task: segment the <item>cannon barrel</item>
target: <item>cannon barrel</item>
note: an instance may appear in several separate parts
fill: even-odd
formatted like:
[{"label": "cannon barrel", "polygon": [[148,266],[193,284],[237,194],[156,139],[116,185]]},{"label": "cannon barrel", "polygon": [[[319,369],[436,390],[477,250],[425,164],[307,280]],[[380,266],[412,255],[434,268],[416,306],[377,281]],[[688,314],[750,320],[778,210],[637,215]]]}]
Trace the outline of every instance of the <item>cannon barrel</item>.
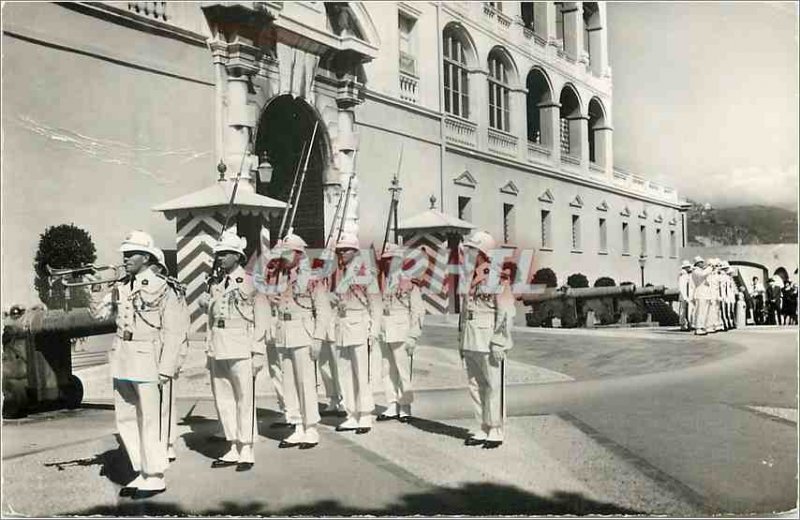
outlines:
[{"label": "cannon barrel", "polygon": [[584,299],[594,298],[623,297],[633,298],[634,297],[645,297],[665,294],[668,290],[663,286],[639,287],[632,285],[623,285],[614,287],[575,288],[557,289],[548,289],[543,292],[526,295],[522,297],[523,303],[527,305],[561,298]]},{"label": "cannon barrel", "polygon": [[14,320],[6,320],[3,333],[9,339],[28,336],[53,335],[61,335],[67,338],[76,338],[113,333],[116,329],[115,319],[111,317],[106,319],[97,319],[92,316],[88,309],[81,308],[68,311],[56,310],[34,310],[26,312],[22,318]]}]

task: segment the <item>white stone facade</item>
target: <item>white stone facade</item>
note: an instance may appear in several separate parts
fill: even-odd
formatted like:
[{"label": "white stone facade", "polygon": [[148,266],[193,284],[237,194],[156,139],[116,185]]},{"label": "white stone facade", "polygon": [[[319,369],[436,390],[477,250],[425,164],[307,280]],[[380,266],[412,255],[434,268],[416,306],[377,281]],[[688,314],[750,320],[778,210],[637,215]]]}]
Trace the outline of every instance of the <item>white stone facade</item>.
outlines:
[{"label": "white stone facade", "polygon": [[[388,189],[402,149],[400,220],[427,209],[433,194],[444,212],[468,219],[509,245],[535,249],[536,266],[553,268],[562,282],[574,272],[639,282],[639,252],[647,253],[647,282],[673,285],[684,235],[681,201],[673,190],[615,168],[613,157],[612,85],[607,44],[606,10],[604,2],[346,2],[328,5],[322,2],[104,2],[10,6],[5,11],[6,72],[12,65],[17,74],[6,82],[4,127],[9,137],[6,164],[19,171],[5,178],[4,206],[22,222],[3,243],[22,250],[22,259],[10,267],[25,279],[37,238],[44,226],[71,221],[91,231],[102,261],[114,254],[114,243],[131,227],[151,229],[164,249],[175,248],[174,224],[160,221],[150,207],[215,182],[217,162],[224,161],[231,180],[243,164],[243,189],[263,190],[269,184],[256,182],[258,164],[265,161],[255,133],[282,132],[281,122],[264,117],[272,102],[284,96],[303,100],[310,121],[319,121],[317,182],[323,201],[319,219],[308,208],[308,225],[320,227],[319,236],[328,235],[339,195],[353,172],[352,195],[344,227],[358,231],[363,244],[382,242],[390,196]],[[17,202],[47,182],[39,177],[49,163],[84,172],[112,195],[93,201],[95,208],[32,208]],[[83,149],[53,147],[24,118],[129,145],[134,158],[120,162],[90,160]],[[145,144],[189,151],[183,161],[171,156],[160,186],[140,174],[142,158],[134,156]],[[445,104],[455,89],[445,87],[444,75],[462,69],[469,88],[457,88],[469,112]],[[448,70],[443,58],[447,42],[459,41],[458,68]],[[37,78],[49,75],[61,85],[59,107],[48,111],[41,106],[54,104],[53,91]],[[66,186],[58,194],[74,206],[84,198],[81,190]],[[118,190],[129,190],[137,208],[125,207]],[[22,282],[12,282],[13,294],[26,301]],[[77,113],[115,106],[84,118]],[[98,222],[97,215],[115,215],[115,221]],[[629,230],[626,249],[621,231],[625,221]],[[4,271],[2,281],[18,280]]]}]

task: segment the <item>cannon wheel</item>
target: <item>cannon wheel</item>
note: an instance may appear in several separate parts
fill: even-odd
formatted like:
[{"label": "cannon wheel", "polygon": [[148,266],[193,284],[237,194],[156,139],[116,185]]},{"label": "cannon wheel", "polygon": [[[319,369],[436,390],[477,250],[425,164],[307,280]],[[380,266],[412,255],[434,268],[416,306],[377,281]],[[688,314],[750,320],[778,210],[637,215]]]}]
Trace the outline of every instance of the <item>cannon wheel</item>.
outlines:
[{"label": "cannon wheel", "polygon": [[62,390],[62,399],[66,408],[71,409],[77,408],[82,402],[84,391],[83,385],[80,379],[74,375],[70,375],[67,385]]}]

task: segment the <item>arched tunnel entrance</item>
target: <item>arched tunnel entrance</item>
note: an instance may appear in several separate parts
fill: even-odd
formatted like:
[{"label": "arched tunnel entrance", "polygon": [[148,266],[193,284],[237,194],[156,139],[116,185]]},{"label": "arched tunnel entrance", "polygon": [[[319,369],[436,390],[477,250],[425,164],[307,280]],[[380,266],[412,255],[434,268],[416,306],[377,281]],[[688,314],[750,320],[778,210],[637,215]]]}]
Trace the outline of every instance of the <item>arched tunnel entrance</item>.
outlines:
[{"label": "arched tunnel entrance", "polygon": [[[305,100],[288,95],[282,95],[271,100],[262,113],[255,143],[255,153],[260,157],[267,156],[273,168],[271,180],[259,179],[256,184],[256,193],[288,202],[296,171],[301,178],[305,159],[303,148],[307,148],[313,132],[315,123],[319,122],[300,196],[293,225],[295,233],[300,236],[313,248],[323,247],[325,232],[323,182],[330,160],[330,144],[325,124],[314,109]],[[281,221],[280,213],[269,220],[268,225],[273,243],[280,238],[278,234]]]}]

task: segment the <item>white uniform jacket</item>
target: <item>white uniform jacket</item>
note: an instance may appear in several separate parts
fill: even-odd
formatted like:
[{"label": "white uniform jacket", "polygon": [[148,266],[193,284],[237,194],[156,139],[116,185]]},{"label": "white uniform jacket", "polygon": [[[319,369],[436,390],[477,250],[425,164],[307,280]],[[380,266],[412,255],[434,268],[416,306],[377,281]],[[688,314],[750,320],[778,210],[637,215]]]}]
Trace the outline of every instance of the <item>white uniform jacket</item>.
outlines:
[{"label": "white uniform jacket", "polygon": [[339,282],[341,276],[336,276],[330,292],[334,325],[334,345],[341,347],[366,344],[370,337],[377,337],[380,324],[379,318],[381,310],[381,298],[379,292],[372,292],[366,286],[353,283]]},{"label": "white uniform jacket", "polygon": [[208,343],[209,355],[217,360],[238,359],[248,359],[255,353],[265,353],[266,347],[263,342],[256,341],[255,329],[263,330],[264,326],[262,320],[266,317],[259,312],[259,323],[256,327],[256,315],[254,310],[256,291],[252,278],[241,266],[237,266],[232,272],[210,287],[210,298],[208,308],[209,339]]},{"label": "white uniform jacket", "polygon": [[704,268],[695,268],[692,272],[692,279],[695,287],[694,294],[694,298],[698,300],[710,300],[714,298],[714,294],[712,293],[711,280],[709,279],[712,273],[712,269],[709,266]]},{"label": "white uniform jacket", "polygon": [[694,290],[695,290],[693,278],[691,273],[684,270],[682,270],[679,276],[678,285],[679,283],[679,293],[680,301],[690,301],[694,299]]},{"label": "white uniform jacket", "polygon": [[116,314],[117,330],[109,356],[112,378],[138,382],[157,382],[160,374],[172,377],[176,374],[187,339],[187,314],[183,305],[164,277],[157,275],[148,269],[133,277],[127,277],[104,291],[93,292],[90,309],[95,318],[104,319]]},{"label": "white uniform jacket", "polygon": [[511,350],[513,343],[510,331],[516,311],[510,287],[507,283],[503,283],[499,295],[488,291],[482,282],[488,275],[488,263],[476,269],[479,274],[474,277],[469,291],[462,299],[460,320],[461,328],[461,349],[487,353],[494,349]]},{"label": "white uniform jacket", "polygon": [[425,313],[424,304],[419,287],[407,278],[403,278],[393,286],[385,288],[382,294],[382,310],[380,318],[380,339],[386,343],[405,342],[408,338],[416,340],[420,337]]},{"label": "white uniform jacket", "polygon": [[330,318],[330,306],[325,288],[321,282],[313,281],[299,275],[298,269],[293,269],[283,274],[280,286],[281,291],[275,306],[277,313],[275,335],[277,347],[290,349],[310,346],[313,340],[325,340]]}]

